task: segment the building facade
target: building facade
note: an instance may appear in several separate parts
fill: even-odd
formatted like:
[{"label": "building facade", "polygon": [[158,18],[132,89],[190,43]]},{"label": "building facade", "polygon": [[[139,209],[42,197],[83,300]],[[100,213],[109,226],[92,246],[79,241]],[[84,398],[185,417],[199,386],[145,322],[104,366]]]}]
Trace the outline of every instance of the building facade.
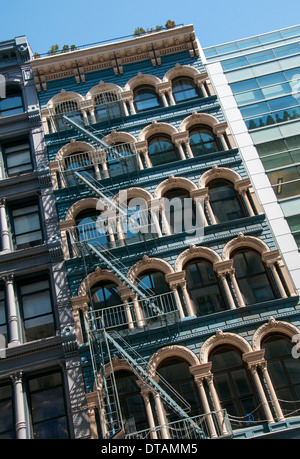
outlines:
[{"label": "building facade", "polygon": [[299,299],[293,271],[288,269],[288,250],[284,258],[271,224],[243,153],[225,105],[213,72],[215,64],[208,65],[190,24],[126,40],[33,59],[31,65],[38,95],[59,225],[60,238],[73,315],[73,328],[77,339],[89,418],[90,438],[111,438],[123,429],[128,438],[247,438],[259,436],[299,436],[299,361],[297,357],[297,341],[299,337]]},{"label": "building facade", "polygon": [[299,156],[299,98],[300,77],[299,56],[300,48],[299,39],[300,25],[208,48],[204,50],[211,78],[219,95],[221,103],[226,109],[226,118],[230,123],[236,140],[240,146],[240,150],[254,187],[262,204],[270,225],[298,291],[300,286],[299,227],[300,222],[299,209]]},{"label": "building facade", "polygon": [[[1,250],[0,256],[1,298],[0,314],[1,320],[0,401],[1,412],[0,438],[66,438],[90,436],[81,372],[79,356],[75,336],[69,325],[73,323],[71,306],[61,246],[58,236],[58,221],[51,181],[48,172],[48,161],[36,89],[30,66],[32,53],[26,38],[23,36],[0,43],[0,63],[1,85],[0,104],[1,200],[0,204]],[[81,431],[76,426],[78,416],[81,421]]]}]

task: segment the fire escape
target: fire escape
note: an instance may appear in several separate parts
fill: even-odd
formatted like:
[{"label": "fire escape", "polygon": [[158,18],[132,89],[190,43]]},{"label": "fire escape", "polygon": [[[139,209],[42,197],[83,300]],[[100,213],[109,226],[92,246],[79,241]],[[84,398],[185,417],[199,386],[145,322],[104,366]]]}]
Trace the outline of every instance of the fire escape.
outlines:
[{"label": "fire escape", "polygon": [[[131,345],[127,339],[129,335],[146,329],[151,332],[151,327],[163,326],[170,322],[178,321],[179,311],[176,295],[172,292],[157,296],[141,283],[137,285],[126,276],[127,269],[101,237],[101,230],[105,229],[106,222],[100,218],[92,226],[81,231],[81,237],[75,234],[71,237],[71,244],[76,255],[84,260],[92,256],[99,260],[99,265],[112,271],[132,293],[135,299],[133,302],[101,310],[92,310],[85,314],[84,320],[101,414],[102,434],[104,438],[111,438],[122,429],[127,438],[174,438],[181,439],[218,438],[231,436],[232,432],[225,410],[194,417],[190,415],[191,407],[187,401],[159,374],[148,367],[148,362],[137,350],[137,346]],[[147,431],[139,432],[129,429],[123,417],[112,360],[115,355],[125,360],[142,385],[162,401],[164,406],[176,415],[177,421],[166,423],[161,415],[157,412],[157,422]],[[113,195],[101,182],[101,177],[91,173],[91,160],[86,152],[65,157],[60,164],[60,171],[66,186],[71,187],[75,179],[80,185],[84,185],[100,198],[106,207],[106,215],[114,214],[121,225],[129,223],[132,229],[140,230],[141,225],[113,200]],[[118,163],[118,172],[119,176],[138,170],[138,161],[135,152],[128,153],[128,147],[107,145],[92,126],[86,124],[82,118],[68,108],[52,118],[61,131],[69,129],[74,130],[91,143],[99,153],[98,158],[94,158],[93,165],[100,165],[104,158],[114,164]]]}]

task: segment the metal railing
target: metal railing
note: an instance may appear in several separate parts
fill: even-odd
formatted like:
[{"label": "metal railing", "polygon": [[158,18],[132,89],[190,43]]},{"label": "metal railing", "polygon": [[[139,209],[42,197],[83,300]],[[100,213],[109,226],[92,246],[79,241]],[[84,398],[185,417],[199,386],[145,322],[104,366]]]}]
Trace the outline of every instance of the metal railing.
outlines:
[{"label": "metal railing", "polygon": [[131,439],[174,439],[178,440],[191,439],[227,438],[231,438],[233,434],[226,410],[224,408],[223,410],[215,411],[205,414],[196,416],[191,418],[199,427],[199,430],[193,429],[192,425],[185,419],[172,422],[162,425],[140,431],[132,432],[126,432],[126,438]]},{"label": "metal railing", "polygon": [[[128,329],[133,329],[137,327],[143,327],[153,321],[153,320],[171,315],[176,316],[179,311],[177,306],[175,294],[174,292],[168,292],[163,294],[150,297],[145,300],[137,299],[136,301],[91,311],[87,312],[87,320],[89,329],[95,331],[100,331],[104,329],[109,330],[124,327],[128,327]],[[157,312],[159,309],[159,315]]]}]

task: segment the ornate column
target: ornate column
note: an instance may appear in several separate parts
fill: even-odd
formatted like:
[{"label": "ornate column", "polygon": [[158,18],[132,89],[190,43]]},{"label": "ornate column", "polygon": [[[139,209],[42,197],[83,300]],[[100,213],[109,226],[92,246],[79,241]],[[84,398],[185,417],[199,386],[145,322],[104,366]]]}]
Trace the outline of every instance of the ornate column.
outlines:
[{"label": "ornate column", "polygon": [[192,303],[189,296],[187,289],[186,281],[185,280],[183,281],[178,282],[178,284],[181,288],[186,306],[187,310],[189,316],[195,316],[196,314]]},{"label": "ornate column", "polygon": [[174,293],[174,295],[179,312],[179,314],[180,318],[184,318],[185,316],[178,291],[178,286],[182,280],[182,278],[184,275],[183,271],[178,273],[176,272],[174,273],[166,274],[165,278],[167,283],[168,283],[169,287]]},{"label": "ornate column", "polygon": [[158,422],[159,422],[162,439],[169,439],[171,438],[169,432],[169,430],[167,426],[168,422],[165,415],[163,404],[158,393],[154,393],[154,400],[156,408],[158,418]]},{"label": "ornate column", "polygon": [[243,353],[243,358],[252,374],[255,386],[259,395],[260,401],[269,424],[275,423],[274,419],[271,412],[267,399],[260,380],[257,370],[260,364],[264,350],[259,351],[255,352]]},{"label": "ornate column", "polygon": [[[162,233],[159,222],[159,214],[160,204],[159,200],[149,200],[151,201],[147,201],[148,208],[150,209],[151,221],[151,231],[156,234],[157,234],[158,237],[162,237]],[[152,230],[152,225],[154,226]]]},{"label": "ornate column", "polygon": [[22,377],[22,370],[17,372],[10,375],[10,376],[13,383],[14,403],[16,433],[17,439],[26,439],[27,437],[26,433],[27,431],[25,412],[25,404],[23,388]]},{"label": "ornate column", "polygon": [[263,376],[267,386],[277,417],[278,421],[282,421],[286,419],[285,418],[282,412],[275,390],[268,372],[267,365],[267,363],[264,359],[259,365],[262,370]]},{"label": "ornate column", "polygon": [[171,231],[168,219],[167,219],[164,202],[164,199],[161,199],[160,202],[160,209],[162,221],[164,231],[166,236],[168,236],[172,234]]},{"label": "ornate column", "polygon": [[228,273],[230,277],[231,284],[234,290],[238,301],[238,305],[241,307],[245,307],[245,303],[238,284],[235,275],[235,270],[233,267],[233,260],[229,260],[230,263],[231,261],[231,267],[229,267],[228,272]]},{"label": "ornate column", "polygon": [[140,389],[142,398],[143,398],[144,403],[147,417],[148,424],[151,430],[150,433],[151,439],[156,439],[158,438],[153,414],[150,401],[150,397],[151,393],[149,389],[145,388],[142,382],[143,381],[137,380],[136,383]]},{"label": "ornate column", "polygon": [[8,317],[9,339],[8,347],[12,347],[16,345],[20,344],[20,336],[18,318],[15,296],[13,281],[14,281],[14,274],[8,274],[3,277],[5,283],[6,291],[7,307]]},{"label": "ornate column", "polygon": [[228,127],[226,122],[221,123],[217,124],[213,127],[213,132],[218,138],[224,151],[230,150],[229,149],[229,148],[226,141],[226,131],[227,127]]},{"label": "ornate column", "polygon": [[206,418],[207,423],[211,438],[215,438],[218,437],[215,427],[214,422],[208,400],[206,394],[204,386],[205,377],[210,374],[211,366],[212,366],[211,362],[199,365],[191,366],[190,369],[191,374],[194,376],[194,380],[199,390],[200,395]]},{"label": "ornate column", "polygon": [[227,261],[226,259],[226,261],[222,261],[220,262],[214,263],[213,268],[220,280],[222,284],[230,309],[236,309],[236,305],[231,291],[228,282],[227,276],[233,268],[232,267],[232,260]]},{"label": "ornate column", "polygon": [[234,184],[234,187],[237,191],[242,197],[249,215],[251,217],[255,215],[255,213],[250,202],[248,195],[249,187],[251,183],[250,184],[250,179],[246,179],[240,180]]},{"label": "ornate column", "polygon": [[9,252],[11,251],[10,246],[10,241],[8,229],[7,219],[5,206],[6,200],[5,198],[1,198],[0,201],[0,216],[1,234],[1,238],[2,252]]},{"label": "ornate column", "polygon": [[273,251],[265,252],[262,255],[262,260],[270,270],[271,271],[279,291],[282,298],[287,298],[287,294],[285,290],[284,286],[276,268],[277,264],[277,263],[281,258],[281,256],[279,250],[271,250]]},{"label": "ornate column", "polygon": [[226,425],[224,421],[224,418],[222,409],[217,392],[216,391],[213,381],[213,376],[214,375],[210,374],[206,376],[205,375],[205,379],[208,383],[210,393],[212,397],[214,407],[215,407],[217,419],[218,419],[219,427],[222,434],[224,435],[228,433]]},{"label": "ornate column", "polygon": [[206,198],[208,193],[208,189],[206,187],[205,189],[201,189],[193,190],[190,193],[190,197],[194,200],[196,208],[196,212],[197,212],[201,223],[203,227],[208,226],[208,224],[204,209],[205,199]]},{"label": "ornate column", "polygon": [[142,157],[143,155],[146,167],[147,168],[152,168],[152,164],[148,153],[148,145],[146,141],[140,141],[135,144],[136,150],[139,156]]}]

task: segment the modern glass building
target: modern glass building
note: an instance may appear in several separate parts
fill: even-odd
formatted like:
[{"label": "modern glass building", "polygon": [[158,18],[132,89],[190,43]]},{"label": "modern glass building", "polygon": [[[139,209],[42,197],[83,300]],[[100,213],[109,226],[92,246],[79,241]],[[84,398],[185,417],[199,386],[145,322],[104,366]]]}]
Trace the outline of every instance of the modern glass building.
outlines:
[{"label": "modern glass building", "polygon": [[298,250],[300,246],[300,178],[299,174],[300,122],[300,25],[211,47],[204,49],[209,73],[231,125],[236,139],[242,148],[242,155],[260,200],[263,206],[278,244],[281,248],[286,262],[293,274],[294,280],[299,288],[299,270],[300,266]]}]

